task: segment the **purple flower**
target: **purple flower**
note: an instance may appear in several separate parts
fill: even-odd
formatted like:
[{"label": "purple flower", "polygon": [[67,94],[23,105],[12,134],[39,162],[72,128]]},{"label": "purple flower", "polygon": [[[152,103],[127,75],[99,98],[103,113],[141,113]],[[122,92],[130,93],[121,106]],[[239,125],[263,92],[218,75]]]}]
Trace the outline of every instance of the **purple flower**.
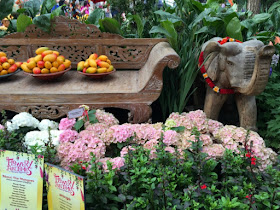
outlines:
[{"label": "purple flower", "polygon": [[271,66],[270,68],[269,77],[271,76],[273,70]]}]

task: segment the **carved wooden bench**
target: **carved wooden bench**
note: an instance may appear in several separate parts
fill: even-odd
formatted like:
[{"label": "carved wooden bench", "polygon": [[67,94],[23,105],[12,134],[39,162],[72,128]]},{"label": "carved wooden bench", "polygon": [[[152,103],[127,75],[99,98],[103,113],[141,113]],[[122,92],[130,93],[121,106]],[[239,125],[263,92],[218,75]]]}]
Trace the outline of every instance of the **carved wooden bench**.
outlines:
[{"label": "carved wooden bench", "polygon": [[[30,57],[34,56],[35,51],[38,47],[45,46],[58,51],[67,58],[72,61],[72,70],[66,73],[60,78],[53,81],[42,81],[34,78],[21,72],[5,79],[0,79],[0,109],[8,110],[18,112],[26,111],[38,118],[56,119],[68,114],[66,113],[82,104],[88,105],[92,108],[120,108],[130,110],[130,117],[129,121],[135,123],[146,122],[151,116],[150,104],[159,97],[162,89],[162,72],[165,67],[176,68],[179,64],[180,59],[176,52],[172,49],[165,39],[127,39],[115,34],[103,33],[95,26],[83,24],[76,20],[71,20],[64,17],[57,17],[54,21],[52,29],[50,33],[45,33],[34,25],[30,25],[24,33],[14,33],[6,36],[0,40],[0,51],[6,52],[8,57],[13,58],[18,61],[25,61]],[[78,62],[86,59],[94,52],[107,55],[116,69],[116,72],[100,80],[94,80],[79,74],[75,70]]]}]

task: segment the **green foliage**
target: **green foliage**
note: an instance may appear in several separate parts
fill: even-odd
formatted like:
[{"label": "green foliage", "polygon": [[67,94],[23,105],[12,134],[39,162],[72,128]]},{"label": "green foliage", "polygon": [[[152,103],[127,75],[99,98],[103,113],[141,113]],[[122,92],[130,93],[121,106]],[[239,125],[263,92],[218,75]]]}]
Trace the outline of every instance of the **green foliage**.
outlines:
[{"label": "green foliage", "polygon": [[0,3],[0,9],[1,7],[0,14],[0,20],[4,19],[6,17],[10,14],[11,14],[13,8],[14,2],[14,0],[1,0]]},{"label": "green foliage", "polygon": [[[158,145],[156,156],[151,160],[149,151],[140,146],[136,146],[136,150],[130,150],[125,157],[125,164],[120,170],[112,169],[112,165],[107,161],[109,171],[105,172],[101,169],[103,164],[98,162],[94,156],[89,163],[79,163],[74,166],[75,172],[86,175],[86,200],[88,208],[97,209],[267,209],[268,207],[272,209],[277,209],[280,199],[279,186],[280,171],[279,156],[275,167],[269,166],[266,171],[258,171],[256,166],[252,166],[250,162],[250,158],[245,156],[245,151],[241,151],[238,155],[227,149],[223,158],[215,160],[209,159],[205,153],[202,153],[202,143],[199,138],[200,133],[195,129],[192,134],[196,136],[196,141],[192,143],[192,147],[185,151],[183,158],[177,150],[174,154],[165,151],[166,146],[162,143]],[[85,168],[90,168],[89,172],[85,173]]]},{"label": "green foliage", "polygon": [[23,6],[23,9],[24,7],[26,13],[32,18],[33,18],[39,13],[41,4],[40,1],[36,0],[30,0],[26,2],[25,2]]},{"label": "green foliage", "polygon": [[29,16],[22,14],[21,13],[17,19],[17,32],[24,32],[27,26],[31,25],[32,24],[32,20]]},{"label": "green foliage", "polygon": [[99,22],[99,20],[104,18],[105,16],[104,11],[102,9],[98,8],[99,9],[96,9],[90,14],[88,18],[85,22],[87,24],[93,24],[97,26],[98,27],[100,27]]},{"label": "green foliage", "polygon": [[79,120],[75,123],[74,127],[76,131],[79,131],[84,128],[84,124],[87,122],[91,123],[92,124],[97,123],[98,121],[95,115],[96,111],[97,110],[91,110],[87,112],[86,110],[84,117],[83,115],[82,119]]},{"label": "green foliage", "polygon": [[[24,145],[23,144],[23,140],[24,134],[23,134],[20,132],[9,132],[8,130],[4,129],[5,130],[0,130],[0,150],[8,150],[22,152],[26,152],[26,149]],[[5,125],[7,121],[7,117],[5,112],[4,110],[1,112],[2,120],[0,124]]]},{"label": "green foliage", "polygon": [[56,3],[56,1],[54,0],[44,0],[42,4],[41,11],[41,15],[49,13],[51,13],[52,6],[53,7]]},{"label": "green foliage", "polygon": [[118,34],[122,34],[121,29],[121,27],[119,23],[116,19],[112,18],[106,18],[102,19],[99,19],[99,23],[101,31],[106,32]]}]

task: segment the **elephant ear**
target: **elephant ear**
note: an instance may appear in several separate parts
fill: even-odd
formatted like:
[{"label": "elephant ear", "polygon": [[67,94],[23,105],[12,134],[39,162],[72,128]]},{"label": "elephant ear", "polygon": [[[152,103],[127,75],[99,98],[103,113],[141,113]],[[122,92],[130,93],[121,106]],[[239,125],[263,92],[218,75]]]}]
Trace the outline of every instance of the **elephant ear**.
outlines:
[{"label": "elephant ear", "polygon": [[221,50],[221,45],[217,42],[210,42],[205,46],[203,55],[204,57],[204,61],[205,59],[207,60],[204,65],[205,65],[205,68],[209,77],[214,81],[218,80],[220,68],[219,63],[219,53]]}]

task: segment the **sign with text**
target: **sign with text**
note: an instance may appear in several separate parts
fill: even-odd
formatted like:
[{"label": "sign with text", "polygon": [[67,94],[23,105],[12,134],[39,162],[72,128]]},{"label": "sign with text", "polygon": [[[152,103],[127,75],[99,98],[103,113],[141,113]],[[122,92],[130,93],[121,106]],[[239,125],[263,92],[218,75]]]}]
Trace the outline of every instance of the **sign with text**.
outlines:
[{"label": "sign with text", "polygon": [[84,191],[84,177],[76,174],[72,173],[52,164],[46,163],[45,166],[45,174],[47,191],[48,209],[53,210],[57,209],[64,210],[85,210]]},{"label": "sign with text", "polygon": [[82,107],[80,108],[79,108],[72,110],[68,112],[68,117],[69,119],[81,117],[82,116],[84,112],[84,108]]},{"label": "sign with text", "polygon": [[37,156],[30,154],[8,151],[4,151],[0,150],[0,209],[3,210],[13,209],[20,210],[38,210],[42,209],[43,185],[43,174],[44,160],[43,156]]}]

